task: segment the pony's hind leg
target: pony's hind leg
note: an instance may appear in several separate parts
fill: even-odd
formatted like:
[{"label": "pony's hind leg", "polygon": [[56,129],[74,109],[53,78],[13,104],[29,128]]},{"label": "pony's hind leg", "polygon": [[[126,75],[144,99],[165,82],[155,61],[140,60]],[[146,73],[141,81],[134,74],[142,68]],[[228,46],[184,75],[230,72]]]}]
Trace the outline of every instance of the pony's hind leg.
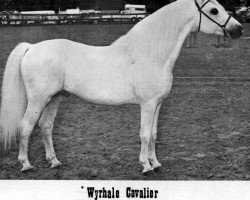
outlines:
[{"label": "pony's hind leg", "polygon": [[[29,50],[26,55],[22,61],[21,69],[21,73],[26,92],[27,98],[27,108],[23,118],[20,125],[21,131],[20,149],[18,158],[23,165],[23,169],[21,170],[26,170],[33,166],[29,165],[27,151],[28,153],[28,140],[31,133],[35,125],[38,121],[43,111],[52,98],[57,92],[61,90],[63,82],[63,76],[61,76],[61,72],[57,65],[56,61],[54,61],[53,56],[45,58],[46,57],[41,56],[41,58],[37,57],[36,53],[40,51],[33,49],[35,50]],[[47,52],[44,56],[50,55]]]},{"label": "pony's hind leg", "polygon": [[62,100],[62,96],[56,96],[58,97],[53,97],[50,102],[46,107],[42,114],[42,115],[39,121],[39,125],[42,131],[46,154],[46,160],[50,162],[52,164],[51,167],[52,168],[56,167],[62,164],[59,162],[56,156],[53,145],[52,134],[54,120],[56,116],[59,105]]},{"label": "pony's hind leg", "polygon": [[25,171],[33,168],[28,159],[28,144],[29,138],[32,132],[34,127],[38,120],[41,114],[41,113],[45,106],[47,102],[45,101],[40,101],[30,100],[28,103],[27,108],[23,117],[21,121],[19,126],[20,134],[20,145],[18,159],[19,161],[23,166],[21,170],[21,171]]}]

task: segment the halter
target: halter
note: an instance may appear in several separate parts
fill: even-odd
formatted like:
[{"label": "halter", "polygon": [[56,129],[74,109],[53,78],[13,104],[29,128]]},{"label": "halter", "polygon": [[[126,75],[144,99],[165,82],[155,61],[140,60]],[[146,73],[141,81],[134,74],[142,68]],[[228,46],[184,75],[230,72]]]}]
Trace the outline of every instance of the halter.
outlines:
[{"label": "halter", "polygon": [[225,36],[226,36],[226,32],[225,30],[226,26],[228,23],[231,17],[230,14],[228,17],[224,25],[222,25],[217,22],[209,16],[204,12],[203,12],[202,8],[205,7],[206,4],[210,2],[210,0],[209,0],[200,7],[198,3],[197,4],[197,0],[195,0],[195,3],[197,7],[199,12],[200,12],[200,19],[198,28],[198,32],[200,31],[201,23],[202,14],[204,15],[209,19],[220,27],[221,27],[222,31],[223,29],[224,35]]}]

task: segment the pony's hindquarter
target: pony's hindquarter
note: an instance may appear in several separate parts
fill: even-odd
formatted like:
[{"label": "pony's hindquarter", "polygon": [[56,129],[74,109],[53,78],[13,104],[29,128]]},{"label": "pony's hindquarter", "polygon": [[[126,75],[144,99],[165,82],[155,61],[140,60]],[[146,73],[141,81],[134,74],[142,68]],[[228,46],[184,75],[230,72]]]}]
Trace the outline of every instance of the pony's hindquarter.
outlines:
[{"label": "pony's hindquarter", "polygon": [[26,43],[21,43],[12,51],[7,61],[6,67],[4,73],[2,87],[2,91],[0,117],[0,139],[4,144],[5,148],[10,146],[11,141],[15,139],[18,129],[19,124],[25,111],[26,103],[26,94],[23,82],[20,71],[21,62],[23,57],[29,48],[30,44]]}]

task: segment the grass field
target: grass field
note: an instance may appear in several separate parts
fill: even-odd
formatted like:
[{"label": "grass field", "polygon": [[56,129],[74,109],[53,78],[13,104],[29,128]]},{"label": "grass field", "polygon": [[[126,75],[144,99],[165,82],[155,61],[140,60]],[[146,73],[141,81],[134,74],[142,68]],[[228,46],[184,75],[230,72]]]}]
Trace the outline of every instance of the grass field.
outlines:
[{"label": "grass field", "polygon": [[[20,172],[21,166],[17,161],[18,149],[18,143],[9,150],[0,149],[0,179],[71,179],[154,180],[238,180],[250,179],[250,45],[250,40],[246,39],[231,41],[231,48],[215,48],[216,37],[198,34],[198,48],[187,49],[183,48],[174,70],[174,83],[171,93],[165,100],[160,112],[158,129],[157,150],[158,159],[163,165],[160,171],[145,176],[141,174],[142,167],[139,163],[140,142],[139,133],[139,125],[140,119],[139,106],[134,105],[108,106],[90,104],[81,100],[73,95],[65,99],[61,106],[55,123],[54,134],[54,143],[58,158],[63,164],[60,168],[51,170],[45,159],[45,152],[40,129],[36,128],[31,137],[29,149],[30,162],[37,168],[33,171],[25,173]],[[4,27],[0,28],[0,73],[1,83],[4,69],[7,58],[12,49],[20,42],[24,41],[34,43],[48,39],[65,38],[92,45],[108,45],[130,29],[132,25],[66,25],[64,26]],[[246,37],[250,37],[250,24],[244,24]]]}]

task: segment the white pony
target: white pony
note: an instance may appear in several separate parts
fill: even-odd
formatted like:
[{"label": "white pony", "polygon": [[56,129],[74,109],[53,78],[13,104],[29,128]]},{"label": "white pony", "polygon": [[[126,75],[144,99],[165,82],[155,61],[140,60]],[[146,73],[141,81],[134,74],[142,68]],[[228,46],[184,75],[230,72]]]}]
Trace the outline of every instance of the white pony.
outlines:
[{"label": "white pony", "polygon": [[233,38],[239,38],[242,34],[243,28],[234,18],[230,18],[222,6],[215,0],[179,0],[162,8],[137,24],[125,35],[109,46],[103,47],[90,46],[63,39],[49,40],[35,44],[21,43],[13,50],[8,59],[3,79],[0,123],[1,127],[1,140],[8,146],[18,133],[20,137],[20,147],[18,159],[23,166],[22,171],[33,168],[28,159],[28,141],[34,127],[38,120],[42,131],[46,153],[46,159],[55,167],[61,164],[56,157],[52,140],[52,132],[53,124],[61,98],[59,91],[68,91],[87,101],[102,104],[114,105],[123,104],[139,104],[141,109],[141,128],[140,132],[141,144],[140,161],[143,166],[143,173],[152,170],[161,166],[156,157],[155,146],[158,114],[163,100],[170,92],[173,79],[172,70],[179,55],[184,40],[191,31],[201,31],[205,33],[221,35],[226,34]]}]

